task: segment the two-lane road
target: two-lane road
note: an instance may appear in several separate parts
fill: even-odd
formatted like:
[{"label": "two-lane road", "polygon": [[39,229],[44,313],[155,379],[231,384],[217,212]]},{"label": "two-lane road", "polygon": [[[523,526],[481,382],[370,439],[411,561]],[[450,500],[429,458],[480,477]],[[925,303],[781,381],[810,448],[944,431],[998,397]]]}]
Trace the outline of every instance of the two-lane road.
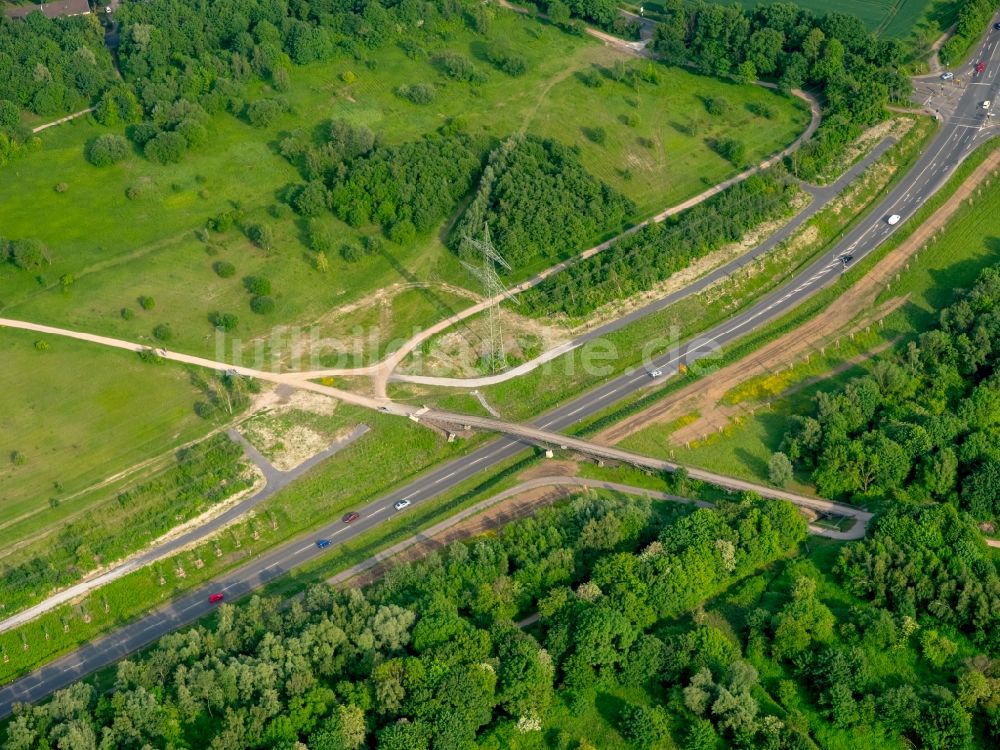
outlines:
[{"label": "two-lane road", "polygon": [[[296,540],[250,561],[241,568],[173,603],[168,607],[144,617],[0,689],[0,717],[9,713],[15,701],[34,701],[150,643],[163,634],[199,618],[212,609],[207,597],[214,591],[223,591],[228,598],[239,596],[320,555],[337,554],[335,547],[394,514],[393,503],[406,498],[412,505],[431,499],[526,449],[519,439],[504,437],[440,467],[358,510],[362,517],[349,526],[338,521],[316,531],[309,539]],[[905,223],[916,208],[937,190],[972,149],[988,135],[986,113],[979,106],[983,100],[997,98],[1000,32],[989,32],[974,59],[987,62],[987,69],[963,94],[953,117],[944,125],[921,158],[875,211],[836,247],[774,293],[684,347],[681,352],[664,355],[646,366],[668,374],[677,370],[679,364],[700,359],[777,318],[835,279],[844,265],[837,258],[848,252],[856,263],[872,251],[895,230],[884,219],[897,212]],[[533,426],[557,432],[650,385],[647,367],[624,374],[536,419]],[[320,551],[311,540],[329,537],[335,545]]]}]

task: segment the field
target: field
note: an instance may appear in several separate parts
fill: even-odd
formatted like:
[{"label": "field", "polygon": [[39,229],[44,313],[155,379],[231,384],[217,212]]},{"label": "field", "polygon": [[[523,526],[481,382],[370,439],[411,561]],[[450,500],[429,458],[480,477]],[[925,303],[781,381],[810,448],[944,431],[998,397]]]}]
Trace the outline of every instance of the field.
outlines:
[{"label": "field", "polygon": [[[53,262],[38,275],[8,271],[0,280],[5,315],[93,330],[133,340],[151,340],[152,327],[167,322],[174,332],[170,347],[215,356],[218,349],[209,316],[218,311],[234,313],[240,319],[221,353],[279,350],[282,344],[263,341],[278,324],[302,325],[324,336],[346,337],[359,320],[335,314],[353,304],[368,305],[371,294],[395,284],[423,283],[432,291],[445,293],[445,284],[476,285],[443,247],[436,232],[403,247],[386,242],[386,252],[351,263],[339,257],[340,243],[355,244],[375,227],[353,229],[330,216],[325,220],[337,240],[326,272],[318,271],[304,245],[304,224],[279,199],[283,189],[302,180],[295,168],[275,151],[277,142],[295,128],[322,137],[318,128],[332,117],[367,124],[388,144],[416,139],[458,116],[470,132],[496,139],[516,131],[535,132],[579,147],[586,167],[635,200],[642,215],[677,202],[732,174],[736,169],[708,147],[706,140],[739,132],[753,161],[786,146],[805,125],[808,116],[801,103],[759,88],[728,84],[674,69],[656,68],[659,82],[625,85],[603,75],[623,55],[588,38],[570,36],[542,23],[503,12],[493,21],[492,37],[505,37],[529,62],[528,73],[514,80],[482,60],[482,39],[457,24],[444,40],[428,38],[429,52],[445,48],[465,51],[489,76],[479,87],[450,81],[433,105],[419,107],[392,93],[400,84],[441,78],[427,59],[412,61],[399,48],[381,50],[376,61],[342,60],[293,69],[291,89],[281,95],[291,108],[270,127],[259,130],[228,114],[212,118],[210,142],[177,165],[159,167],[136,155],[113,167],[98,170],[83,159],[85,145],[105,130],[85,118],[43,133],[45,149],[5,168],[0,176],[4,236],[40,238],[51,250]],[[246,223],[263,222],[275,230],[275,249],[268,254],[252,246],[235,228],[224,234],[204,234],[205,220],[239,203]],[[270,278],[277,306],[270,315],[254,315],[240,280],[248,274]],[[371,328],[380,315],[387,330],[426,324],[443,314],[436,304],[410,315],[397,310],[389,323],[375,310],[360,323]],[[709,118],[702,100],[721,95],[731,103],[729,116]],[[237,274],[223,280],[211,270],[216,261],[232,262]],[[764,103],[775,115],[766,122],[745,106]],[[586,86],[578,73],[596,71],[600,87]],[[147,311],[138,307],[138,296],[153,297],[156,307]],[[606,138],[600,145],[585,135],[603,127]],[[130,308],[134,318],[123,319],[121,309]]]},{"label": "field", "polygon": [[[67,339],[2,329],[0,333],[0,358],[3,362],[4,386],[0,394],[0,524],[6,543],[36,535],[42,528],[60,522],[108,496],[110,490],[100,491],[95,485],[148,459],[170,453],[170,449],[203,435],[214,426],[194,414],[193,406],[200,393],[182,368],[146,366],[134,354],[106,349]],[[35,346],[41,340],[49,346],[43,352]]]},{"label": "field", "polygon": [[688,445],[668,445],[670,425],[653,424],[623,441],[621,446],[655,455],[671,455],[679,461],[759,481],[767,481],[767,462],[772,452],[779,449],[791,415],[808,413],[812,407],[812,398],[819,390],[835,390],[851,378],[864,372],[866,353],[893,344],[897,349],[934,323],[938,310],[950,304],[962,291],[970,286],[982,268],[1000,262],[1000,239],[997,235],[995,217],[1000,209],[1000,183],[995,180],[983,187],[972,204],[964,206],[942,233],[914,258],[890,290],[881,292],[876,300],[876,307],[893,300],[905,302],[886,318],[884,326],[858,337],[854,344],[845,341],[844,351],[799,364],[780,378],[785,395],[773,401],[771,409],[759,408],[754,415],[746,415],[723,431]]}]

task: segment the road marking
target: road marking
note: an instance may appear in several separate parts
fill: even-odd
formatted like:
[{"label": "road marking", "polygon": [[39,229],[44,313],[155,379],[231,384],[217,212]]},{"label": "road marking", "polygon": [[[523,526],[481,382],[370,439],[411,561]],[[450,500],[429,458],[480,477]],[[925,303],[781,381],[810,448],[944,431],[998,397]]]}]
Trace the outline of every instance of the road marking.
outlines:
[{"label": "road marking", "polygon": [[313,547],[312,543],[301,548],[294,553],[295,555],[300,554],[305,551],[310,549]]},{"label": "road marking", "polygon": [[66,671],[79,668],[79,667],[83,666],[83,662],[78,662],[71,665],[68,665],[63,668]]},{"label": "road marking", "polygon": [[369,517],[372,517],[388,509],[391,506],[387,505],[372,511],[369,515]]}]

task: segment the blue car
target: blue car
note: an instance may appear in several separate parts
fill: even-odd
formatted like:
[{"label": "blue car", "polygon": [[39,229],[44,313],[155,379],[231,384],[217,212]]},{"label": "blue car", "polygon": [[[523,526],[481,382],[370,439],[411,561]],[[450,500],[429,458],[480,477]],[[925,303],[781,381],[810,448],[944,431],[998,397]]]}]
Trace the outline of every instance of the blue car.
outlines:
[{"label": "blue car", "polygon": [[316,546],[320,549],[324,549],[330,546],[331,541],[327,539],[320,539],[316,541]]}]

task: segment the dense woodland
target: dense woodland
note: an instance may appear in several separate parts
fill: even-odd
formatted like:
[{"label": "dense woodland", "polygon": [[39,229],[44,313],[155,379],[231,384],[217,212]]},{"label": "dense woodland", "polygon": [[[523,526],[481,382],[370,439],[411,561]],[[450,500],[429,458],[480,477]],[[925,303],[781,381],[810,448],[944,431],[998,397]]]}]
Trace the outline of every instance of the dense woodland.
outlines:
[{"label": "dense woodland", "polygon": [[[657,623],[685,612],[711,594],[783,556],[803,538],[805,524],[791,505],[751,499],[693,512],[690,506],[651,507],[648,503],[589,494],[504,528],[498,535],[451,547],[421,562],[395,569],[368,591],[316,587],[286,610],[276,600],[256,599],[241,607],[222,606],[215,629],[200,627],[165,637],[149,656],[121,663],[113,696],[100,696],[83,684],[61,692],[45,707],[19,710],[8,730],[6,750],[57,746],[66,750],[91,747],[291,748],[303,740],[311,750],[342,748],[465,748],[479,736],[488,747],[508,747],[511,737],[537,732],[558,691],[573,701],[589,701],[598,682],[643,684],[668,658],[672,674],[684,675],[715,667],[719,684],[702,676],[699,685],[714,701],[704,733],[738,734],[751,744],[760,733],[792,736],[760,714],[751,692],[757,674],[737,659],[738,648],[716,633],[695,632],[666,642],[651,633]],[[621,719],[635,737],[654,737],[666,729],[660,711],[637,705]],[[542,614],[537,638],[515,626],[517,619],[536,610]]]},{"label": "dense woodland", "polygon": [[619,232],[636,209],[630,200],[588,173],[574,150],[554,141],[530,136],[515,136],[505,141],[490,154],[475,194],[450,238],[450,245],[464,255],[466,238],[480,239],[487,223],[496,248],[515,271],[543,260],[548,263],[574,254],[609,231]]},{"label": "dense woodland", "polygon": [[910,91],[910,81],[898,70],[905,54],[901,43],[870,35],[858,18],[833,11],[820,16],[790,3],[765,4],[748,11],[739,6],[710,3],[689,4],[682,0],[665,0],[665,20],[655,26],[655,48],[669,64],[690,64],[706,74],[721,76],[729,75],[741,80],[774,79],[782,90],[808,87],[823,92],[824,119],[816,135],[791,157],[795,174],[809,180],[829,169],[847,144],[866,127],[884,118],[887,101],[907,99]]},{"label": "dense woodland", "polygon": [[904,352],[878,359],[868,375],[851,381],[842,391],[818,394],[813,415],[796,418],[785,448],[790,457],[811,474],[821,495],[828,497],[844,497],[861,501],[886,497],[897,502],[934,499],[950,503],[984,521],[1000,517],[1000,369],[1000,271],[990,267],[963,298],[941,311],[938,325],[909,344]]},{"label": "dense woodland", "polygon": [[[874,522],[865,541],[845,544],[822,571],[803,550],[804,520],[790,504],[745,497],[706,509],[588,493],[467,543],[455,543],[421,561],[389,570],[382,581],[364,590],[316,587],[286,608],[265,597],[220,609],[216,623],[165,636],[151,653],[119,664],[114,693],[103,696],[84,683],[58,693],[45,706],[18,709],[7,731],[5,750],[112,748],[296,748],[315,750],[419,750],[453,748],[593,750],[595,721],[609,724],[633,748],[809,750],[851,737],[878,738],[934,750],[964,750],[1000,739],[1000,668],[985,652],[995,652],[1000,579],[977,528],[948,505],[898,506]],[[682,474],[674,478],[676,492],[698,491]],[[517,627],[521,619],[537,611],[538,622]]]},{"label": "dense woodland", "polygon": [[779,176],[769,173],[760,173],[661,223],[649,225],[619,240],[602,252],[572,266],[525,293],[531,314],[546,315],[562,312],[574,318],[591,313],[603,304],[648,290],[697,259],[726,244],[740,240],[746,232],[762,223],[787,214],[798,191],[793,184]]}]

